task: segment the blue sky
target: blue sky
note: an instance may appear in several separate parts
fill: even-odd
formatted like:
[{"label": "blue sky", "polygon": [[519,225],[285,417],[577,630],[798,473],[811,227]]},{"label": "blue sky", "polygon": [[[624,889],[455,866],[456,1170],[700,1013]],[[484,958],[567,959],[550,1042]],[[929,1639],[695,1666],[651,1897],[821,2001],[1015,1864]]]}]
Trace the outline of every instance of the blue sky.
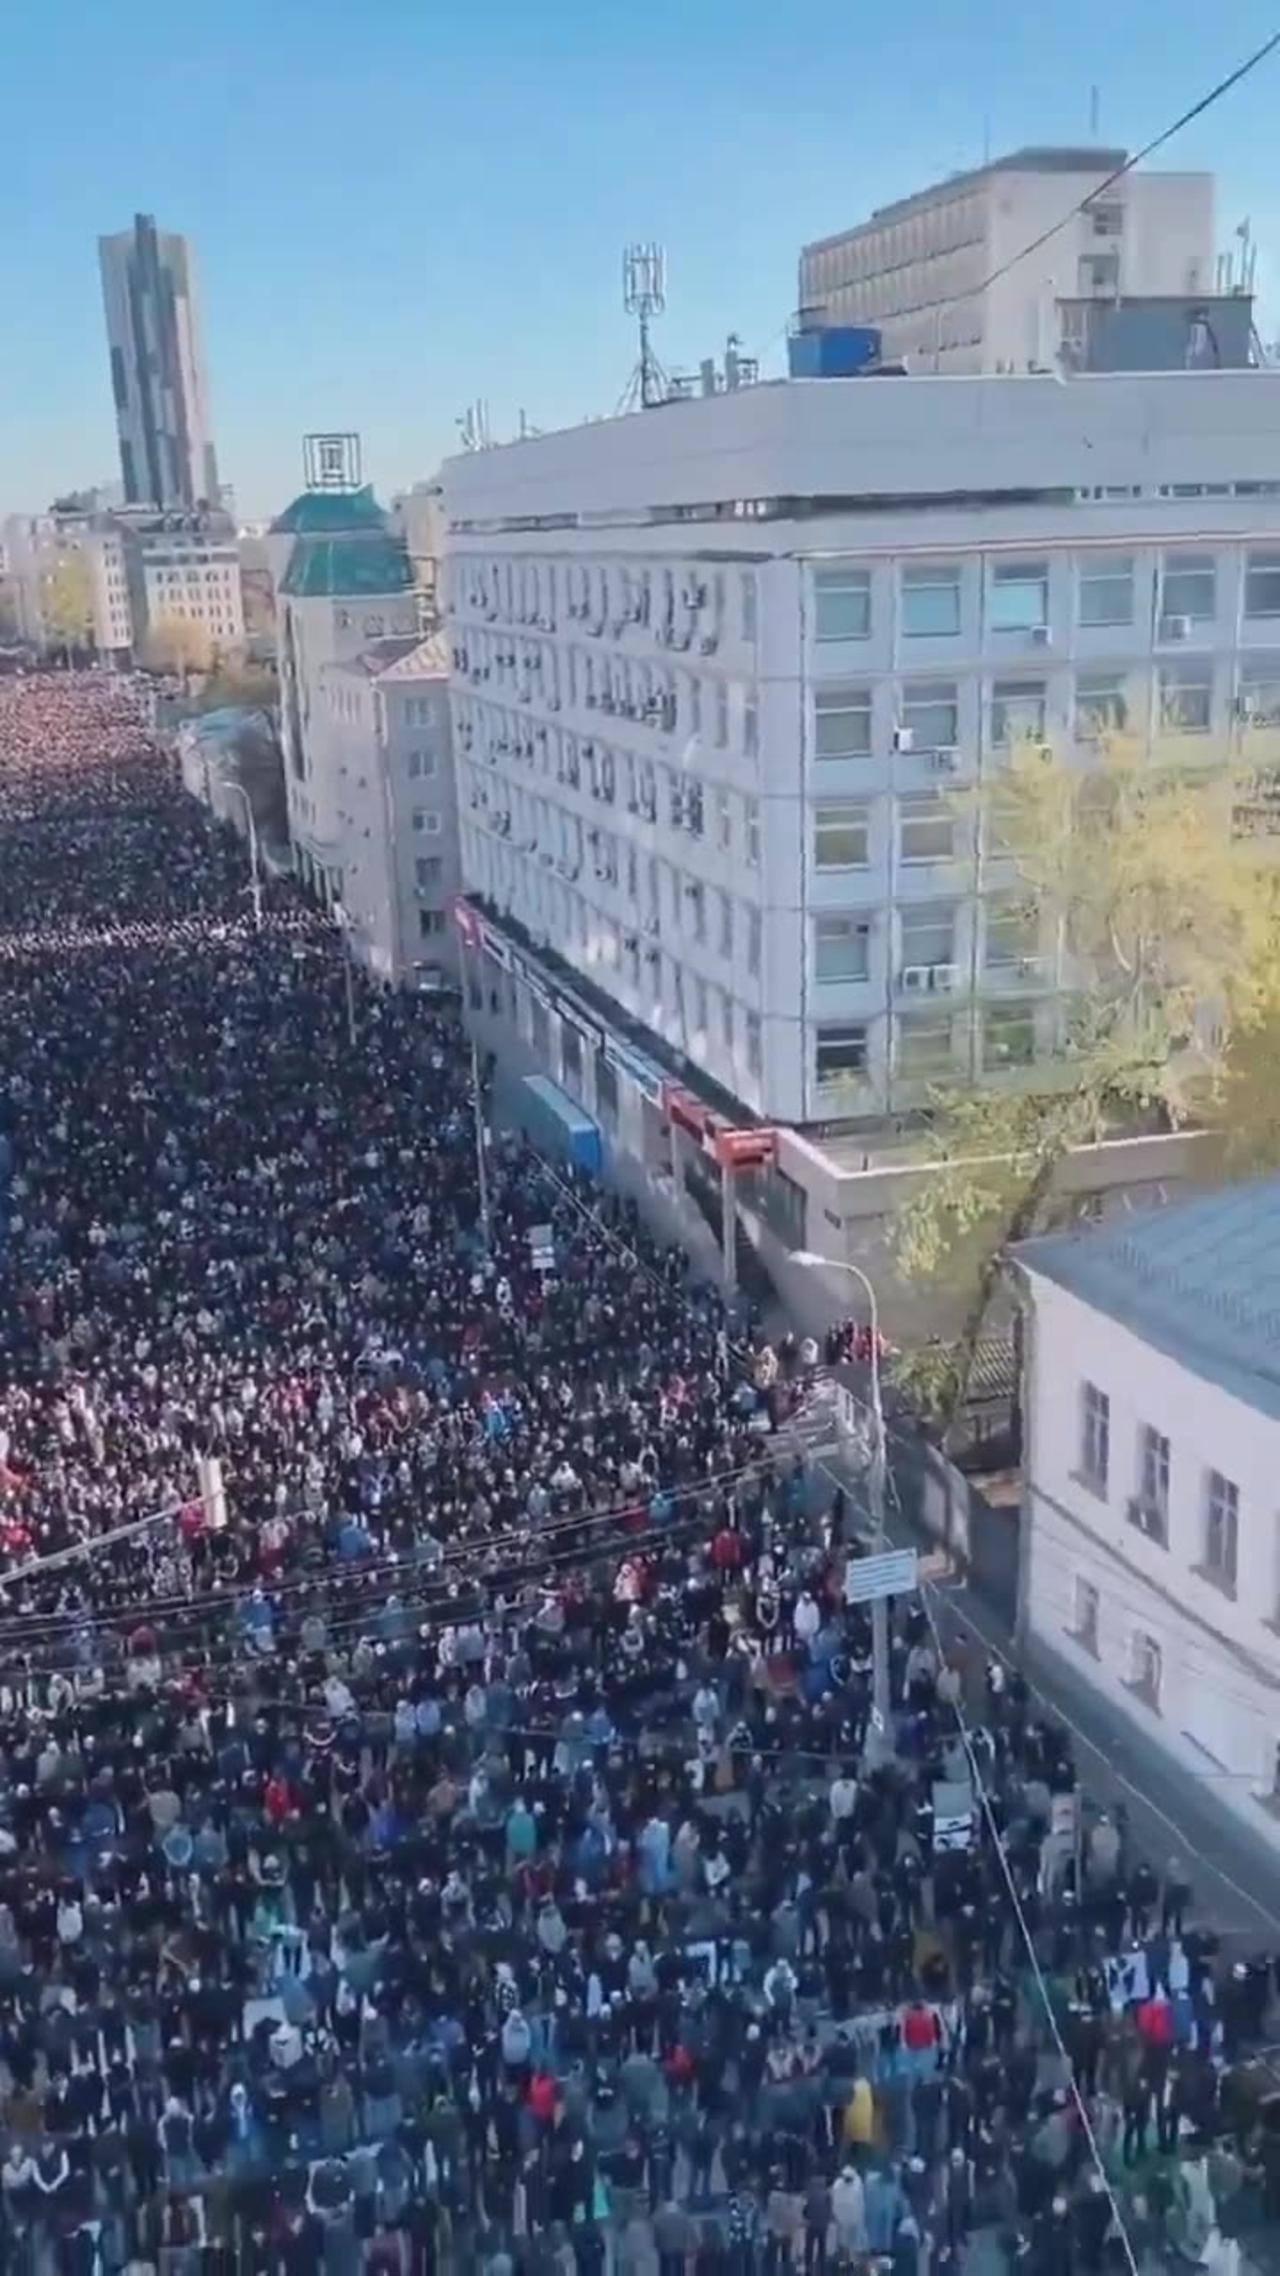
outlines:
[{"label": "blue sky", "polygon": [[[454,444],[457,417],[472,398],[487,398],[495,433],[512,432],[520,408],[543,427],[614,409],[634,354],[619,298],[620,249],[629,238],[657,238],[667,246],[669,306],[657,342],[668,365],[692,365],[733,331],[778,362],[799,245],[932,178],[1026,141],[1087,139],[1090,83],[1100,83],[1102,139],[1138,146],[1274,29],[1274,0],[1231,0],[1211,10],[1153,0],[1077,0],[1069,7],[978,10],[957,0],[642,0],[638,3],[505,0],[445,9],[425,0],[225,0],[186,15],[167,0],[61,0],[61,6],[8,12],[0,61],[0,138],[6,193],[0,236],[0,511],[39,508],[58,487],[112,476],[115,466],[95,241],[142,209],[193,237],[200,263],[216,442],[245,512],[274,511],[299,485],[299,438],[306,428],[358,427],[368,469],[384,491],[429,473]],[[1247,212],[1261,241],[1264,314],[1280,316],[1280,199],[1273,157],[1280,55],[1176,141],[1159,163],[1217,170],[1221,241]]]}]

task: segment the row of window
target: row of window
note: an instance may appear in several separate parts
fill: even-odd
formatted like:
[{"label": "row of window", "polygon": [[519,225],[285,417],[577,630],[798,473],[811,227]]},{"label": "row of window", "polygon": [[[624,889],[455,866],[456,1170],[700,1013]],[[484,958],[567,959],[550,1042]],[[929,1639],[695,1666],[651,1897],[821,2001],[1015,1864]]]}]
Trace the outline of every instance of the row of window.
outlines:
[{"label": "row of window", "polygon": [[[720,853],[756,870],[761,860],[761,819],[759,798],[705,782],[693,773],[618,754],[587,739],[556,737],[554,779],[558,786],[587,794],[608,810],[620,804],[634,821],[684,832],[696,840],[706,839]],[[583,836],[607,836],[560,804],[467,765],[461,774],[469,808],[487,815],[489,825],[536,853],[562,850],[551,843],[556,832],[573,831],[580,846]],[[542,775],[552,777],[552,753],[550,743],[542,747]],[[459,731],[459,748],[465,760],[473,747],[465,728]],[[513,756],[512,747],[500,741],[492,747],[494,758]],[[581,852],[564,858],[582,859]]]},{"label": "row of window", "polygon": [[493,562],[465,556],[452,563],[446,606],[449,615],[478,614],[487,622],[525,625],[553,632],[564,619],[579,622],[598,637],[609,631],[619,637],[628,626],[645,627],[659,636],[689,633],[714,643],[727,634],[753,645],[757,634],[757,585],[754,571],[727,572],[692,559],[675,566],[642,567],[614,562],[541,562],[512,557]]},{"label": "row of window", "polygon": [[[1204,1471],[1201,1486],[1200,1538],[1195,1559],[1196,1569],[1233,1595],[1237,1585],[1239,1534],[1239,1489],[1235,1482],[1212,1467]],[[1142,1424],[1139,1429],[1131,1472],[1132,1488],[1126,1500],[1126,1520],[1138,1530],[1167,1549],[1169,1542],[1171,1455],[1169,1438],[1152,1425]],[[1112,1441],[1110,1395],[1087,1380],[1081,1387],[1079,1476],[1092,1492],[1108,1500],[1112,1483]]]},{"label": "row of window", "polygon": [[[953,860],[961,849],[963,833],[972,828],[943,794],[928,792],[895,799],[896,859],[904,864],[925,864]],[[823,872],[867,869],[871,860],[871,812],[869,806],[848,801],[819,804],[814,810],[813,853],[815,869]],[[982,827],[990,826],[993,818],[983,816]]]},{"label": "row of window", "polygon": [[[754,684],[732,686],[722,677],[708,678],[695,671],[676,671],[615,654],[597,655],[571,645],[561,649],[548,642],[507,646],[497,637],[485,647],[472,643],[455,651],[455,669],[473,686],[492,686],[493,696],[557,712],[581,709],[600,713],[604,719],[631,720],[655,732],[705,737],[721,750],[736,740],[749,758],[758,752],[758,698]],[[516,730],[527,734],[539,731],[523,719]],[[459,717],[466,717],[465,699],[458,706]],[[482,698],[481,721],[490,705]],[[731,706],[739,715],[731,729]]]},{"label": "row of window", "polygon": [[[897,913],[898,960],[896,968],[900,985],[916,987],[922,992],[942,992],[958,981],[957,952],[958,911],[955,905],[931,901],[901,906]],[[981,965],[984,972],[1040,977],[1048,975],[1049,959],[1041,959],[1035,920],[1024,904],[1008,896],[988,901],[981,910]],[[869,980],[872,920],[856,912],[821,912],[813,918],[814,974],[817,984],[857,983]]]},{"label": "row of window", "polygon": [[[982,597],[983,625],[988,633],[1032,633],[1049,628],[1051,586],[1070,573],[1069,564],[1042,556],[986,561]],[[957,637],[964,628],[965,563],[954,559],[900,565],[892,598],[895,631],[903,639]],[[1220,600],[1220,565],[1212,552],[1180,549],[1164,553],[1156,567],[1156,637],[1185,638],[1190,627],[1216,621]],[[1082,556],[1075,566],[1074,621],[1082,628],[1120,627],[1134,624],[1140,583],[1134,554],[1100,551]],[[819,642],[868,640],[874,630],[873,571],[868,567],[834,567],[815,571],[815,632]],[[1246,621],[1280,618],[1280,550],[1249,551],[1244,558],[1242,613]]]},{"label": "row of window", "polygon": [[537,801],[514,815],[512,829],[494,827],[508,818],[481,805],[473,809],[477,822],[493,830],[519,862],[512,864],[550,873],[549,883],[562,878],[572,887],[586,878],[621,892],[643,928],[656,935],[672,928],[698,946],[710,946],[724,961],[732,960],[740,943],[749,975],[759,977],[763,925],[759,907],[739,902],[724,888],[713,888],[657,854],[643,854],[634,843]]},{"label": "row of window", "polygon": [[[891,1071],[905,1081],[920,1081],[947,1076],[963,1060],[971,1073],[995,1073],[1032,1064],[1038,1054],[1038,1006],[1032,1002],[1012,1000],[951,1010],[936,1005],[929,1010],[897,1012],[890,1023],[889,1064]],[[864,1076],[870,1067],[870,1028],[865,1021],[819,1023],[815,1035],[815,1073],[819,1087],[835,1088]]]},{"label": "row of window", "polygon": [[[1151,695],[1148,674],[1116,665],[1077,671],[1069,696],[1072,733],[1085,743],[1123,731],[1143,718]],[[1219,659],[1207,652],[1161,660],[1155,670],[1151,718],[1158,731],[1171,734],[1208,732],[1212,724]],[[901,681],[894,699],[894,737],[904,747],[916,752],[954,751],[960,743],[962,690],[958,681],[931,677]],[[877,748],[874,690],[869,683],[831,682],[815,690],[814,749],[816,760],[839,761],[873,756]],[[992,747],[1005,748],[1023,740],[1044,741],[1047,730],[1051,683],[1043,676],[1023,674],[993,678],[985,693],[987,740]],[[1280,654],[1239,658],[1231,707],[1239,720],[1259,726],[1280,723]]]}]

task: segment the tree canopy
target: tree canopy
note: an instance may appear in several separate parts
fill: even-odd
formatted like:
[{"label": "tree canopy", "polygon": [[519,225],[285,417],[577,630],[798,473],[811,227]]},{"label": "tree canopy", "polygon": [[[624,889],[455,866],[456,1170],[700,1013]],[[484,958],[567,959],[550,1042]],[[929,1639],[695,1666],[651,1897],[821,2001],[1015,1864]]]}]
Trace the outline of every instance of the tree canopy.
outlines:
[{"label": "tree canopy", "polygon": [[1058,1028],[1055,1054],[970,1090],[940,1090],[933,1099],[928,1132],[934,1175],[921,1181],[894,1226],[897,1262],[906,1279],[943,1286],[964,1314],[959,1338],[907,1356],[901,1374],[914,1395],[945,1424],[962,1396],[1009,1248],[1049,1221],[1059,1166],[1074,1149],[1112,1134],[1193,1124],[1229,1129],[1231,1157],[1248,1168],[1280,1160],[1280,1101],[1274,1095],[1280,1028],[1280,906],[1270,771],[1261,753],[1247,765],[1187,749],[1181,737],[1152,755],[1124,740],[1106,741],[1087,759],[1025,744],[969,803],[989,850],[990,899],[1015,920],[1028,944],[1028,986],[1053,1000]]}]

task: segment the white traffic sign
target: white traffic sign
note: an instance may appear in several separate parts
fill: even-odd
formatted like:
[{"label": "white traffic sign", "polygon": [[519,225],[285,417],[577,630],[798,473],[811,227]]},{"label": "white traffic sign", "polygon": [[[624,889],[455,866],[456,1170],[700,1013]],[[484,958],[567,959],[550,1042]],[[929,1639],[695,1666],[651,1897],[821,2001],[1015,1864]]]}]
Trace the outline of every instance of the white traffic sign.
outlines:
[{"label": "white traffic sign", "polygon": [[846,1566],[844,1581],[845,1603],[860,1603],[912,1593],[917,1587],[917,1552],[913,1547],[850,1560]]}]

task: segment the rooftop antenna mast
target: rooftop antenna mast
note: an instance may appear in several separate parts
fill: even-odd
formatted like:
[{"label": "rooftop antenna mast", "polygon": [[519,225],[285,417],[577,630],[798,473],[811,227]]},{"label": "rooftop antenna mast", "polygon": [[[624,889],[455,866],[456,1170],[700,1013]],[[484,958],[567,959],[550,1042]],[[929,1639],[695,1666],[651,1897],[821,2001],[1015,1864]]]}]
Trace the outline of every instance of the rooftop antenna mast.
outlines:
[{"label": "rooftop antenna mast", "polygon": [[665,254],[658,243],[635,243],[625,248],[623,256],[623,295],[625,311],[637,319],[639,356],[619,405],[619,413],[661,404],[667,397],[668,381],[652,347],[650,329],[653,319],[665,310]]}]

